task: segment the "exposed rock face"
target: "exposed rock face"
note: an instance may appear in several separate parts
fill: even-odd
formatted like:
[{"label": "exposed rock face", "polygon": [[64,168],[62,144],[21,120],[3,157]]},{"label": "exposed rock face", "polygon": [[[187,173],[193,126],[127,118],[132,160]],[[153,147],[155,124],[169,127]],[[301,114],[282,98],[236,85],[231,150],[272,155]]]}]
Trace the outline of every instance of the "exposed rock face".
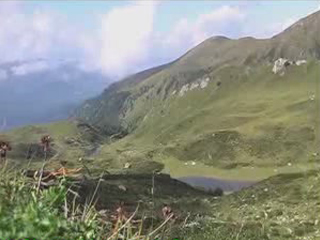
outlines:
[{"label": "exposed rock face", "polygon": [[291,61],[287,59],[282,58],[278,58],[274,63],[274,65],[272,71],[274,74],[278,74],[283,75],[285,71],[286,68],[291,65],[295,65],[299,66],[307,63],[307,61],[305,60]]},{"label": "exposed rock face", "polygon": [[185,95],[184,94],[189,90],[189,84],[185,84],[187,85],[184,85],[181,89],[179,93],[179,97],[180,95],[181,97]]},{"label": "exposed rock face", "polygon": [[275,74],[283,72],[285,69],[287,67],[293,64],[292,63],[292,62],[287,59],[281,58],[279,58],[279,59],[275,61],[274,65],[272,70]]},{"label": "exposed rock face", "polygon": [[192,90],[199,87],[199,83],[197,81],[196,83],[192,83],[190,89],[191,90]]},{"label": "exposed rock face", "polygon": [[125,162],[124,168],[127,169],[131,168],[131,164],[127,162],[126,164]]},{"label": "exposed rock face", "polygon": [[202,89],[207,87],[208,83],[210,79],[211,78],[207,78],[203,80],[202,80],[200,84],[200,88],[202,88]]},{"label": "exposed rock face", "polygon": [[[186,84],[182,86],[181,90],[179,91],[179,95],[180,97],[184,96],[184,94],[188,91],[190,91],[199,88],[203,89],[207,87],[210,80],[210,78],[208,77],[206,78],[201,78],[190,84]],[[174,91],[172,94],[173,94],[176,92]]]}]

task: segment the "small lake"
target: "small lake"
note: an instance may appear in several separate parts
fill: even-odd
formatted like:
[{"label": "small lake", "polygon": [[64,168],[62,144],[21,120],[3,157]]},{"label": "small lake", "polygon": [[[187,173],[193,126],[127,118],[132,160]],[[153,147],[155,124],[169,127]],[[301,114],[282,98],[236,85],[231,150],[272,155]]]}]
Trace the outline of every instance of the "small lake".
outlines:
[{"label": "small lake", "polygon": [[217,188],[221,188],[224,192],[231,192],[238,191],[242,189],[250,186],[256,183],[255,181],[244,181],[230,180],[226,180],[215,178],[207,177],[195,176],[191,176],[189,177],[183,177],[177,178],[177,179],[190,185],[195,187],[199,187],[203,188],[207,190],[213,190]]}]

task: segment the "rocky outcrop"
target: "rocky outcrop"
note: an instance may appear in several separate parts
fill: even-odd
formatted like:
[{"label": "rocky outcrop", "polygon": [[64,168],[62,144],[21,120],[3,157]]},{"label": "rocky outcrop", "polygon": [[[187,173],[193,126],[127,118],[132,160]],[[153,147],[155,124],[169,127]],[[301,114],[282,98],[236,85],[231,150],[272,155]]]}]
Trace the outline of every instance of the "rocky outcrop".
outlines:
[{"label": "rocky outcrop", "polygon": [[274,65],[272,71],[274,74],[278,74],[283,75],[287,67],[292,66],[290,65],[295,65],[299,66],[307,63],[307,61],[305,60],[291,61],[287,59],[283,58],[278,58],[274,63]]},{"label": "rocky outcrop", "polygon": [[292,63],[292,62],[287,59],[281,58],[280,58],[274,62],[274,65],[272,70],[274,74],[282,73],[285,69],[287,67],[293,64]]},{"label": "rocky outcrop", "polygon": [[203,80],[200,82],[200,88],[202,88],[202,89],[207,87],[210,80],[210,78],[207,78]]},{"label": "rocky outcrop", "polygon": [[190,90],[192,90],[199,87],[199,83],[197,82],[193,83],[192,83],[190,87]]},{"label": "rocky outcrop", "polygon": [[189,84],[185,84],[187,85],[182,86],[181,90],[179,91],[179,95],[180,97],[184,96],[184,95],[189,89]]},{"label": "rocky outcrop", "polygon": [[[179,92],[179,96],[182,97],[186,92],[191,91],[195,89],[199,88],[203,89],[207,87],[210,80],[210,78],[208,77],[204,78],[201,78],[190,84],[187,84],[183,85]],[[175,94],[175,90],[172,94],[173,95]]]}]

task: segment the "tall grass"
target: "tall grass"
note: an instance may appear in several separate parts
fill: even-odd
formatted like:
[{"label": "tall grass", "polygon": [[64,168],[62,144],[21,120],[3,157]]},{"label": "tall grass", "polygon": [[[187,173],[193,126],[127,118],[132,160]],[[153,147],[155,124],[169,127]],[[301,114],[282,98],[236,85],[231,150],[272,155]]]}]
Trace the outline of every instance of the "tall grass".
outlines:
[{"label": "tall grass", "polygon": [[82,238],[97,238],[99,233],[98,221],[95,215],[91,215],[87,214],[86,218],[82,219],[76,216],[77,212],[71,214],[65,215],[65,208],[63,207],[67,201],[68,188],[66,182],[62,180],[57,183],[57,185],[41,191],[37,195],[37,183],[26,178],[17,172],[8,171],[5,168],[1,169],[0,184],[0,237],[6,239],[20,239],[30,237],[42,239],[59,238],[77,239]]},{"label": "tall grass", "polygon": [[149,240],[157,238],[165,233],[164,228],[170,222],[170,218],[166,219],[160,226],[146,232],[143,225],[143,219],[135,220],[139,208],[124,221],[120,216],[116,216],[116,220],[112,223],[103,211],[96,211],[92,195],[87,204],[81,205],[77,203],[78,194],[71,189],[71,182],[64,177],[58,179],[54,185],[47,188],[42,187],[38,192],[38,179],[32,179],[25,177],[22,173],[7,169],[3,166],[0,170],[0,236],[4,239],[23,239],[27,237],[42,239],[81,239],[136,240]]}]

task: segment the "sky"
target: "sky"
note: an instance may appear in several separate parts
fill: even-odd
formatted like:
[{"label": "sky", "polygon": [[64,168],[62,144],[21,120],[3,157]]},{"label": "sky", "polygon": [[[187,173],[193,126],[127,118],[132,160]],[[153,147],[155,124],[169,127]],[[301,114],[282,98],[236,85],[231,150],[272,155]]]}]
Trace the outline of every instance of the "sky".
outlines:
[{"label": "sky", "polygon": [[[81,69],[91,71],[100,71],[107,76],[116,79],[158,65],[174,60],[209,37],[223,35],[232,38],[251,36],[258,38],[268,38],[282,31],[298,20],[320,9],[320,0],[308,1],[253,1],[184,1],[180,0],[162,1],[74,1],[29,1],[8,1],[0,0],[0,63],[38,59],[45,59],[49,61],[27,66],[29,70],[37,71],[51,66],[47,62],[58,60],[77,60]],[[6,73],[0,72],[0,78],[4,78]]]}]

